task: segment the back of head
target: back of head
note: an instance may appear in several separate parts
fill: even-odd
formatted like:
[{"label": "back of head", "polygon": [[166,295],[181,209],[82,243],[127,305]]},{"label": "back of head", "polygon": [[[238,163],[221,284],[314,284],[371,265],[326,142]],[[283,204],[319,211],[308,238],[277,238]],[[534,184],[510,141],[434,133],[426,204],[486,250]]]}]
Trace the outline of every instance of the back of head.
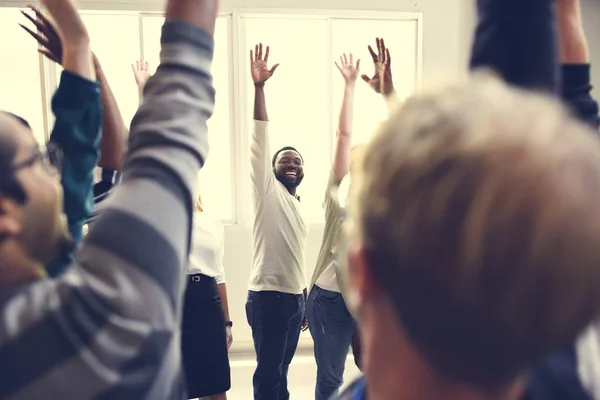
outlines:
[{"label": "back of head", "polygon": [[351,239],[361,243],[369,273],[393,306],[399,325],[413,345],[440,378],[471,385],[489,393],[500,391],[541,356],[572,338],[598,315],[600,306],[600,145],[590,132],[569,117],[560,106],[545,98],[511,89],[491,78],[480,77],[466,84],[460,84],[410,99],[382,128],[367,148],[353,185]]}]

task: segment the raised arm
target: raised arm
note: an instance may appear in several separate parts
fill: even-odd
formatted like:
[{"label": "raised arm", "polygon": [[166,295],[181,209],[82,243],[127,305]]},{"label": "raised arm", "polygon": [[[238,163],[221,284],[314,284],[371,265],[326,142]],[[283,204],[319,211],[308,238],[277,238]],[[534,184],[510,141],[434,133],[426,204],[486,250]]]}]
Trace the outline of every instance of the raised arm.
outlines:
[{"label": "raised arm", "polygon": [[128,131],[119,108],[116,100],[105,75],[98,58],[94,55],[94,62],[96,73],[100,86],[100,90],[102,105],[102,135],[100,151],[100,159],[97,166],[107,170],[118,171],[122,169],[122,161],[125,153]]},{"label": "raised arm", "polygon": [[571,108],[580,119],[597,129],[600,125],[600,119],[598,113],[598,104],[591,95],[592,86],[590,82],[590,58],[588,44],[583,25],[579,0],[558,0],[557,5],[557,16],[558,38],[562,71],[561,97]]},{"label": "raised arm", "polygon": [[477,0],[478,22],[472,52],[471,69],[486,68],[491,69],[502,76],[507,83],[521,87],[558,93],[559,74],[554,13],[554,0]]},{"label": "raised arm", "polygon": [[365,74],[362,75],[362,79],[377,93],[382,95],[385,99],[388,110],[388,114],[391,114],[399,103],[398,96],[393,83],[391,64],[391,58],[389,50],[386,46],[383,38],[376,38],[377,54],[369,44],[368,48],[374,64],[375,71],[372,77],[370,77]]},{"label": "raised arm", "polygon": [[131,65],[134,76],[135,81],[138,88],[139,100],[139,104],[141,105],[143,98],[143,91],[146,84],[151,75],[149,71],[149,64],[146,60],[141,59]]},{"label": "raised arm", "polygon": [[263,55],[263,47],[262,43],[255,47],[255,51],[250,50],[250,56],[251,76],[255,87],[254,106],[254,120],[253,133],[251,147],[251,177],[254,189],[255,196],[259,198],[266,195],[272,190],[275,180],[272,170],[270,145],[268,131],[268,117],[266,108],[265,89],[265,82],[272,77],[279,64],[275,64],[269,70],[268,63],[270,49],[267,45]]},{"label": "raised arm", "polygon": [[348,55],[344,54],[340,57],[340,65],[336,62],[335,64],[345,81],[344,94],[340,111],[336,140],[333,167],[336,178],[340,181],[346,176],[349,170],[350,160],[350,151],[352,143],[354,104],[354,98],[356,82],[360,69],[360,59],[354,65],[353,54]]},{"label": "raised arm", "polygon": [[[71,24],[71,29],[65,29],[60,37],[51,21],[37,8],[31,7],[37,18],[23,13],[37,28],[37,33],[21,24],[44,48],[40,51],[53,60],[60,61],[64,68],[60,84],[52,100],[52,110],[55,117],[55,123],[49,140],[58,145],[64,153],[64,163],[62,175],[62,183],[64,194],[64,209],[68,219],[70,233],[77,245],[81,239],[83,225],[91,212],[93,203],[92,199],[93,171],[98,159],[98,146],[100,135],[100,123],[101,113],[99,87],[95,81],[96,75],[89,44],[89,37],[83,24]],[[47,267],[48,274],[52,277],[58,276],[72,262],[72,254],[64,253]]]}]

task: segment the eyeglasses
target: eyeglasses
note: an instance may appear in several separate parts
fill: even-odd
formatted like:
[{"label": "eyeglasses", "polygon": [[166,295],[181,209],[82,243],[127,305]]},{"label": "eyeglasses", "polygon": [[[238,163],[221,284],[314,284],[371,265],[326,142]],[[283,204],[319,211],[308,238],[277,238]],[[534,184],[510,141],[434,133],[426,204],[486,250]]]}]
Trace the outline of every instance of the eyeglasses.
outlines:
[{"label": "eyeglasses", "polygon": [[50,142],[45,146],[38,146],[30,157],[18,163],[14,164],[12,168],[14,172],[31,166],[40,161],[50,175],[62,174],[64,159],[63,153],[59,146],[51,142]]}]

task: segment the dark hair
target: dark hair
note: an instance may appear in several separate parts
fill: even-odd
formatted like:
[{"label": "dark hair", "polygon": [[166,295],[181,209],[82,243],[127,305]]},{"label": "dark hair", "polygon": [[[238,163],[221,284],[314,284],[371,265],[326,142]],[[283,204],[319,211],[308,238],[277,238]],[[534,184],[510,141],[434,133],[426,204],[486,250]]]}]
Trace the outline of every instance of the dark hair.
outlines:
[{"label": "dark hair", "polygon": [[281,152],[288,151],[295,151],[300,157],[303,162],[303,158],[299,151],[295,148],[291,146],[286,146],[282,148],[275,152],[272,159],[272,167],[275,167],[275,164],[278,156]]},{"label": "dark hair", "polygon": [[[6,134],[0,134],[0,193],[13,199],[21,203],[25,202],[26,198],[25,192],[19,183],[15,179],[12,166],[14,158],[16,154],[16,143],[13,138]],[[22,125],[30,129],[32,129],[26,120],[12,113],[4,111],[0,111],[14,118]]]}]

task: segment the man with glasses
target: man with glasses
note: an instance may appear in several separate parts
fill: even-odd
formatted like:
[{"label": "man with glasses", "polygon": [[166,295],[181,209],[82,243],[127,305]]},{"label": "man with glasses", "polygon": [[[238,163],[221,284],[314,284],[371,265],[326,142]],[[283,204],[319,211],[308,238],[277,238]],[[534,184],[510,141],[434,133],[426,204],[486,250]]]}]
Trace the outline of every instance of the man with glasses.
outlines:
[{"label": "man with glasses", "polygon": [[[75,262],[57,279],[44,281],[45,265],[55,258],[70,241],[63,211],[62,192],[58,175],[42,161],[51,159],[41,156],[30,130],[15,118],[5,113],[0,116],[0,319],[0,398],[22,399],[49,398],[95,399],[100,398],[185,399],[177,334],[183,287],[182,276],[187,265],[192,215],[192,196],[198,170],[206,160],[208,147],[206,123],[214,108],[214,90],[210,73],[214,42],[213,38],[218,0],[169,0],[162,35],[161,66],[148,84],[146,100],[134,118],[124,172],[126,177],[78,250]],[[62,61],[65,69],[95,89],[95,76],[87,31],[71,0],[43,0],[55,22],[64,46]],[[66,155],[80,138],[71,138],[71,142],[59,143]],[[71,101],[83,101],[70,92]]]}]

